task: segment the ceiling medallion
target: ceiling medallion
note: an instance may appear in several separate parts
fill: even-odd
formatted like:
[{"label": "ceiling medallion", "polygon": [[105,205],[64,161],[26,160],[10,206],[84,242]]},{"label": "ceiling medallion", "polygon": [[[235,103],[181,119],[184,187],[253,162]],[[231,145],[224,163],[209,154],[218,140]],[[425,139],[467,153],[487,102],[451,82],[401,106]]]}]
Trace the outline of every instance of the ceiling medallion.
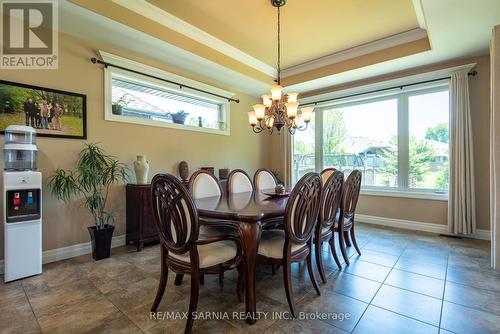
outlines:
[{"label": "ceiling medallion", "polygon": [[277,8],[277,30],[278,34],[277,47],[278,54],[277,61],[277,76],[276,83],[278,84],[271,89],[271,94],[262,95],[262,104],[257,104],[253,105],[253,111],[248,112],[249,122],[254,132],[259,133],[267,128],[271,134],[275,128],[279,131],[285,126],[293,136],[296,130],[302,131],[306,129],[312,117],[313,107],[307,107],[303,108],[298,112],[299,103],[297,99],[298,93],[283,93],[283,87],[280,85],[281,81],[280,74],[281,70],[280,63],[281,54],[280,45],[280,7],[285,6],[286,0],[271,0],[271,4]]}]

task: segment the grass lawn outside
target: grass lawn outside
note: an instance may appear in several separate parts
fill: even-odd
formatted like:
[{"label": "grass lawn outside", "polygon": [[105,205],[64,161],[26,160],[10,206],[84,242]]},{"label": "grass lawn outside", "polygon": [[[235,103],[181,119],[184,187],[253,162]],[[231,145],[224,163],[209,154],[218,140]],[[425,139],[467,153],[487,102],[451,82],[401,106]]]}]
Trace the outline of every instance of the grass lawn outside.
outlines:
[{"label": "grass lawn outside", "polygon": [[[43,129],[37,129],[37,133],[60,135],[83,136],[83,119],[70,115],[63,115],[61,119],[62,131]],[[12,125],[25,125],[25,117],[24,113],[14,113],[10,114],[6,113],[2,113],[0,116],[0,131],[4,131],[7,126]]]}]

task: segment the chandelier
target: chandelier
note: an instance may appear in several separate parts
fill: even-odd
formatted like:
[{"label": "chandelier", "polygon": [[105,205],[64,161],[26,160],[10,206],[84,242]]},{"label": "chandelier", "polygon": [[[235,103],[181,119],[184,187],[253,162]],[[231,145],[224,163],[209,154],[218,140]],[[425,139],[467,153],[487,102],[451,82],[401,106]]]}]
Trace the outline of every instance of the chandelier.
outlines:
[{"label": "chandelier", "polygon": [[302,131],[306,129],[312,117],[313,107],[308,107],[302,108],[298,112],[299,103],[297,98],[299,93],[283,93],[283,88],[281,82],[280,71],[281,73],[280,62],[281,53],[280,46],[280,7],[285,6],[286,0],[271,0],[271,4],[277,8],[277,34],[278,38],[277,42],[277,79],[274,81],[278,84],[271,89],[271,94],[266,94],[261,96],[262,100],[262,104],[257,104],[253,105],[253,111],[248,112],[249,122],[254,132],[259,133],[267,128],[271,134],[275,127],[279,133],[285,125],[292,136],[297,129]]}]

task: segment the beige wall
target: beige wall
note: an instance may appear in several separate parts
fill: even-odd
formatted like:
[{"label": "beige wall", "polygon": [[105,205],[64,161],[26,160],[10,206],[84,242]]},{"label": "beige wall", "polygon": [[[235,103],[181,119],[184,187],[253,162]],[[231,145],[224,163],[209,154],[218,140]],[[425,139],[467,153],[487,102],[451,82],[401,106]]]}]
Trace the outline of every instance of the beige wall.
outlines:
[{"label": "beige wall", "polygon": [[[463,64],[477,63],[476,69],[478,73],[475,77],[470,78],[470,97],[472,113],[473,140],[474,144],[477,223],[479,229],[489,229],[489,128],[490,106],[489,94],[490,90],[490,70],[489,55],[479,57],[456,60],[445,63],[428,66],[404,72],[400,72],[375,78],[323,89],[302,95],[303,97],[315,95],[374,83],[455,66]],[[447,201],[441,201],[388,197],[382,196],[362,195],[359,200],[358,213],[368,215],[421,222],[447,225]],[[281,170],[282,159],[272,154],[268,159],[274,168]],[[273,144],[275,149],[279,149],[279,139],[275,135]]]},{"label": "beige wall", "polygon": [[[254,134],[247,122],[246,112],[255,101],[253,97],[237,92],[237,97],[242,101],[238,104],[231,103],[231,113],[230,136],[218,135],[189,131],[105,121],[103,109],[103,70],[89,61],[99,49],[148,63],[153,66],[161,66],[97,45],[90,45],[85,42],[61,34],[60,41],[59,70],[1,70],[0,79],[58,89],[66,91],[82,93],[87,95],[87,112],[88,142],[99,142],[107,152],[118,157],[121,161],[131,166],[137,154],[145,154],[151,164],[150,179],[157,172],[175,172],[178,161],[187,160],[192,171],[201,166],[213,166],[217,168],[241,168],[251,173],[264,165],[264,144],[265,136]],[[75,200],[68,204],[60,203],[50,195],[48,187],[44,183],[43,200],[43,249],[47,250],[90,241],[86,227],[92,223],[89,213],[80,206],[81,201]],[[39,153],[38,165],[45,182],[52,171],[57,168],[71,168],[75,165],[77,154],[82,147],[83,140],[44,138],[38,137],[37,142]],[[125,200],[124,185],[114,187],[111,195],[109,209],[117,211],[119,215],[116,224],[115,236],[125,234]],[[3,223],[0,232],[0,258],[3,258]],[[165,69],[176,73],[175,69],[163,67]],[[0,159],[0,165],[3,166],[3,155]],[[230,91],[230,87],[221,87]],[[132,171],[132,180],[136,180]],[[195,75],[190,77],[199,80]]]}]

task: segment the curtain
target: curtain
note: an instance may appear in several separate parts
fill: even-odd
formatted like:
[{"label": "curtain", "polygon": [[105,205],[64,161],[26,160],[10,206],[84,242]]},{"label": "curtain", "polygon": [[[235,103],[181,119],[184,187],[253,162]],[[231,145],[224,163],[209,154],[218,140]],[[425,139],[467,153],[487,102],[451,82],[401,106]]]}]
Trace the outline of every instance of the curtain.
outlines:
[{"label": "curtain", "polygon": [[450,168],[448,214],[448,222],[449,232],[456,234],[473,234],[476,230],[475,198],[472,131],[470,106],[469,97],[468,74],[466,70],[462,70],[451,75],[450,90]]},{"label": "curtain", "polygon": [[280,134],[281,138],[280,139],[280,152],[282,152],[281,170],[283,171],[283,181],[286,186],[290,187],[292,182],[292,158],[293,160],[292,151],[292,139],[290,134],[284,127]]},{"label": "curtain", "polygon": [[490,48],[491,102],[490,127],[490,220],[492,248],[491,253],[492,267],[496,269],[500,269],[500,182],[500,112],[500,69],[498,68],[500,64],[500,25],[493,29],[492,37],[490,43]]}]

